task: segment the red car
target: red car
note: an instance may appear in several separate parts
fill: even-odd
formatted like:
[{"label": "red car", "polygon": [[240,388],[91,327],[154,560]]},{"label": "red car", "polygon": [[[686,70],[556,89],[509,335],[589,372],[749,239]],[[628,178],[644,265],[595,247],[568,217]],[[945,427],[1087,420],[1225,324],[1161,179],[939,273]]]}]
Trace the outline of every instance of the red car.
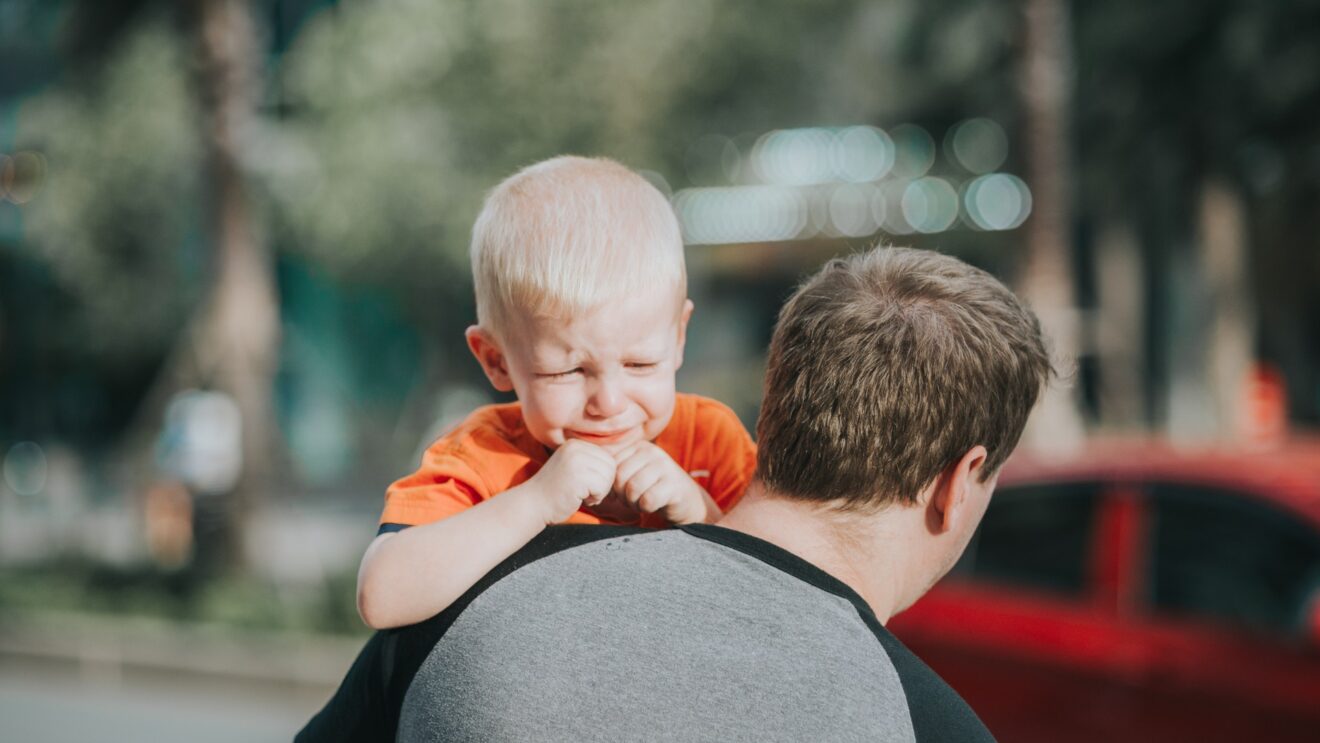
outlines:
[{"label": "red car", "polygon": [[1001,741],[1320,741],[1320,441],[1291,443],[1268,451],[1183,451],[1161,443],[1097,445],[1068,460],[1018,456],[1006,466],[982,524],[959,565],[919,603],[892,620],[889,627],[963,695]]}]

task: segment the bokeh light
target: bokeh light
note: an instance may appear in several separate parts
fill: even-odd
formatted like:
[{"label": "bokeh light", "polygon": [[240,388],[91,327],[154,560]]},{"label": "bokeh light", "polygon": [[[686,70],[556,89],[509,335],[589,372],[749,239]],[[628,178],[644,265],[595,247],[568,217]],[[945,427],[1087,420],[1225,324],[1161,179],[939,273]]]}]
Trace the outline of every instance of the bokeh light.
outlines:
[{"label": "bokeh light", "polygon": [[962,122],[950,130],[946,140],[946,151],[951,154],[952,159],[968,171],[975,174],[985,174],[996,170],[1006,161],[1008,152],[1008,142],[1007,135],[999,124],[987,118],[974,118]]},{"label": "bokeh light", "polygon": [[913,124],[902,124],[892,129],[890,134],[896,149],[895,160],[892,170],[893,175],[902,178],[915,179],[925,175],[935,162],[935,143],[931,136],[925,129]]},{"label": "bokeh light", "polygon": [[[771,130],[758,136],[746,132],[733,137],[710,133],[699,138],[685,153],[686,176],[695,186],[672,195],[688,244],[721,244],[817,238],[863,237],[881,231],[896,235],[939,233],[956,227],[980,230],[1009,230],[1023,223],[1031,209],[1031,195],[1020,178],[993,171],[1007,160],[1008,139],[1002,126],[988,118],[972,118],[959,123],[947,132],[943,143],[948,160],[959,168],[979,175],[970,183],[929,175],[937,160],[936,142],[925,128],[906,122],[887,131],[871,125]],[[668,194],[668,185],[660,175],[645,171],[644,175]]]},{"label": "bokeh light", "polygon": [[846,184],[834,188],[829,197],[828,208],[831,224],[840,235],[852,237],[861,237],[874,233],[879,225],[872,208],[873,197],[878,189],[868,184]]},{"label": "bokeh light", "polygon": [[967,214],[975,226],[987,230],[1009,230],[1020,226],[1030,214],[1032,205],[1032,196],[1026,184],[1018,177],[1003,172],[980,176],[969,184],[962,195]]},{"label": "bokeh light", "polygon": [[810,188],[804,190],[808,203],[808,227],[801,236],[805,238],[817,236],[823,236],[829,238],[837,238],[843,236],[834,227],[830,213],[830,197],[831,189],[823,188]]},{"label": "bokeh light", "polygon": [[186,390],[175,395],[167,406],[161,456],[167,468],[197,493],[226,493],[235,486],[242,471],[242,416],[233,398],[222,392],[202,390]]},{"label": "bokeh light", "polygon": [[834,180],[831,155],[834,147],[834,136],[826,130],[818,128],[770,131],[759,139],[752,152],[754,172],[765,183],[781,185],[808,185],[828,182]]},{"label": "bokeh light", "polygon": [[870,206],[872,219],[878,228],[884,228],[887,218],[889,212],[889,208],[884,187],[877,187],[872,189],[870,199]]},{"label": "bokeh light", "polygon": [[744,148],[739,146],[738,140],[735,138],[726,140],[720,152],[719,157],[720,168],[726,182],[735,184],[741,180],[744,167]]},{"label": "bokeh light", "polygon": [[881,216],[880,225],[884,231],[893,235],[907,235],[913,233],[915,230],[904,214],[902,203],[908,183],[903,181],[889,181],[881,184],[878,190],[878,196],[872,203],[873,212]]},{"label": "bokeh light", "polygon": [[893,167],[895,158],[895,144],[888,134],[878,128],[869,126],[854,126],[843,129],[836,134],[833,149],[834,160],[833,169],[840,180],[855,183],[879,180],[887,175]]},{"label": "bokeh light", "polygon": [[47,458],[42,447],[34,442],[26,441],[12,445],[6,454],[3,465],[4,479],[9,488],[15,493],[25,496],[37,495],[45,489],[48,470]]},{"label": "bokeh light", "polygon": [[789,240],[798,237],[808,224],[808,204],[805,196],[797,189],[772,186],[751,186],[731,188],[696,188],[683,190],[675,195],[674,206],[681,223],[685,240],[689,244],[718,244]]},{"label": "bokeh light", "polygon": [[745,131],[733,136],[731,140],[732,147],[726,149],[722,159],[726,170],[726,175],[730,183],[735,184],[754,183],[757,179],[756,168],[753,159],[753,153],[761,135],[757,132]]},{"label": "bokeh light", "polygon": [[901,201],[901,210],[906,221],[918,232],[927,233],[939,232],[948,229],[958,217],[958,198],[956,190],[945,180],[933,177],[926,177],[910,182],[905,189]]}]

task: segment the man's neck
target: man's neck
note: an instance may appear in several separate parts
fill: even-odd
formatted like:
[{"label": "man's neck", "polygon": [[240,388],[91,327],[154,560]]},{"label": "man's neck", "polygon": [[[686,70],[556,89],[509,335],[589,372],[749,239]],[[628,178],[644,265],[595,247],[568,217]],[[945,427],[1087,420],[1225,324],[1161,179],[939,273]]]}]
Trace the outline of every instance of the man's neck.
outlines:
[{"label": "man's neck", "polygon": [[900,536],[903,532],[894,521],[905,516],[900,509],[890,509],[865,518],[855,513],[841,514],[817,504],[776,496],[765,491],[760,483],[754,483],[740,502],[716,523],[720,526],[742,532],[769,542],[810,562],[856,591],[871,608],[882,624],[906,607],[915,575],[914,553]]}]

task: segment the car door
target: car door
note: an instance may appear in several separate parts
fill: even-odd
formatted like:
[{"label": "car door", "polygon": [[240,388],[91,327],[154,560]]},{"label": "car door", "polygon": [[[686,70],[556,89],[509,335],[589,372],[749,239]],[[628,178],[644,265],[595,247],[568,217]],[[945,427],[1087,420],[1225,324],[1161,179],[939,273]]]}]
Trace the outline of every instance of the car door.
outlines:
[{"label": "car door", "polygon": [[894,619],[895,632],[966,698],[996,736],[1005,741],[1112,740],[1124,724],[1142,665],[1126,636],[1116,596],[1135,521],[1130,498],[1121,498],[1101,482],[1063,482],[1025,485],[1006,484],[997,491],[974,538],[951,575],[911,609]]},{"label": "car door", "polygon": [[1130,638],[1135,652],[1145,659],[1138,716],[1144,739],[1314,741],[1320,733],[1320,648],[1306,630],[1310,610],[1320,588],[1320,535],[1313,525],[1246,490],[1173,482],[1152,482],[1146,486],[1144,558],[1138,604],[1132,609]]}]

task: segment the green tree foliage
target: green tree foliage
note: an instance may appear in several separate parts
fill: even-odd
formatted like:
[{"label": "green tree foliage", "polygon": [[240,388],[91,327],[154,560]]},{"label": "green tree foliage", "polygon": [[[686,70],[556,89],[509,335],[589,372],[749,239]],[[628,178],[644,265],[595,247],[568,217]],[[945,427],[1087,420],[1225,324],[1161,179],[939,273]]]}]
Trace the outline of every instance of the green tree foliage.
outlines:
[{"label": "green tree foliage", "polygon": [[[521,165],[562,152],[604,154],[662,174],[676,188],[691,184],[689,150],[704,134],[723,133],[746,147],[755,135],[778,127],[919,121],[939,131],[965,116],[988,116],[1020,132],[1020,92],[1016,88],[1022,5],[1004,0],[793,1],[789,0],[485,0],[341,0],[309,18],[285,52],[265,67],[269,100],[252,131],[243,132],[245,166],[262,191],[277,251],[298,255],[342,281],[389,288],[428,333],[447,335],[467,320],[467,233],[484,191]],[[1093,219],[1130,218],[1152,223],[1150,240],[1167,243],[1172,223],[1189,220],[1197,172],[1228,171],[1257,193],[1296,185],[1295,194],[1313,194],[1317,178],[1309,165],[1320,108],[1320,36],[1310,32],[1320,11],[1312,0],[1261,4],[1238,1],[1154,3],[1073,2],[1077,66],[1074,139],[1085,214]],[[19,144],[44,152],[50,169],[43,192],[26,208],[28,238],[78,308],[78,324],[55,335],[113,356],[162,354],[200,294],[208,264],[201,237],[200,134],[190,87],[188,51],[176,28],[140,12],[90,76],[63,82],[24,104]],[[1274,243],[1300,245],[1293,227]]]},{"label": "green tree foliage", "polygon": [[51,268],[61,294],[72,300],[71,327],[52,328],[46,340],[51,345],[81,349],[101,365],[139,364],[163,352],[180,329],[201,285],[202,255],[196,232],[200,193],[197,167],[200,151],[183,51],[175,36],[163,24],[151,23],[132,32],[94,75],[74,85],[54,87],[24,103],[19,113],[17,147],[42,152],[47,166],[42,190],[24,208],[30,246]]},{"label": "green tree foliage", "polygon": [[[1008,83],[977,84],[1010,62],[1013,15],[994,0],[870,4],[839,0],[824,3],[654,0],[624,4],[595,0],[344,1],[311,17],[284,56],[269,69],[282,100],[246,139],[245,162],[268,192],[281,249],[303,253],[341,277],[393,286],[434,288],[437,277],[465,292],[467,231],[484,190],[521,165],[562,152],[606,154],[664,174],[676,186],[686,185],[687,147],[704,133],[757,134],[776,127],[814,124],[891,123],[936,112],[946,118],[994,109],[1008,115]],[[142,13],[108,50],[96,74],[53,87],[24,105],[21,143],[45,152],[51,167],[46,192],[32,207],[28,234],[82,303],[97,343],[159,349],[197,286],[186,281],[206,265],[197,252],[200,151],[185,38],[156,16]]]},{"label": "green tree foliage", "polygon": [[[1120,2],[1081,2],[1076,13],[1078,68],[1077,117],[1079,146],[1090,200],[1118,201],[1125,209],[1147,199],[1140,184],[1150,181],[1151,170],[1172,168],[1191,181],[1212,173],[1236,178],[1246,188],[1258,192],[1280,188],[1283,161],[1302,156],[1320,142],[1320,42],[1320,5],[1314,2],[1184,1],[1154,4],[1124,0]],[[1300,174],[1313,182],[1320,181],[1314,171]]]},{"label": "green tree foliage", "polygon": [[1259,338],[1254,344],[1257,358],[1279,365],[1287,378],[1294,419],[1314,424],[1320,417],[1320,345],[1320,303],[1315,300],[1320,274],[1314,236],[1320,228],[1320,174],[1315,155],[1320,145],[1320,4],[1310,0],[1259,3],[1248,0],[1145,2],[1087,2],[1076,3],[1077,90],[1075,110],[1080,204],[1092,224],[1116,223],[1131,227],[1139,237],[1148,275],[1149,331],[1146,378],[1163,385],[1178,337],[1199,331],[1206,315],[1204,290],[1188,280],[1188,267],[1195,264],[1197,202],[1207,181],[1226,182],[1244,205],[1251,275],[1242,277],[1254,298]]},{"label": "green tree foliage", "polygon": [[[608,155],[662,174],[675,188],[691,185],[689,148],[705,134],[737,136],[745,150],[759,133],[779,127],[936,119],[947,124],[973,113],[1011,122],[1012,7],[998,0],[900,1],[878,4],[839,0],[808,4],[786,0],[652,0],[623,4],[599,0],[449,0],[343,0],[310,17],[285,52],[265,66],[268,104],[241,138],[241,157],[272,230],[274,250],[301,257],[342,282],[381,287],[398,297],[427,336],[448,338],[470,320],[466,248],[470,224],[485,190],[521,165],[564,152]],[[163,358],[214,279],[205,205],[203,131],[198,110],[193,41],[163,3],[128,2],[106,11],[98,4],[73,4],[74,16],[106,12],[122,20],[105,39],[93,33],[106,19],[72,24],[96,43],[87,63],[23,106],[21,145],[45,152],[51,168],[46,190],[29,207],[28,238],[80,309],[79,322],[52,335],[105,349],[105,363]]]},{"label": "green tree foliage", "polygon": [[408,285],[432,274],[465,282],[467,232],[483,192],[517,167],[563,152],[610,155],[638,168],[658,170],[676,186],[688,185],[684,156],[702,134],[755,135],[776,127],[874,122],[889,125],[934,111],[948,117],[986,112],[982,104],[1006,115],[1009,80],[977,85],[1009,62],[1014,18],[1002,3],[984,0],[871,4],[834,0],[825,3],[652,0],[623,4],[599,0],[428,2],[344,2],[310,20],[277,71],[290,112],[271,147],[285,155],[263,159],[289,241],[344,275],[375,276]]}]

